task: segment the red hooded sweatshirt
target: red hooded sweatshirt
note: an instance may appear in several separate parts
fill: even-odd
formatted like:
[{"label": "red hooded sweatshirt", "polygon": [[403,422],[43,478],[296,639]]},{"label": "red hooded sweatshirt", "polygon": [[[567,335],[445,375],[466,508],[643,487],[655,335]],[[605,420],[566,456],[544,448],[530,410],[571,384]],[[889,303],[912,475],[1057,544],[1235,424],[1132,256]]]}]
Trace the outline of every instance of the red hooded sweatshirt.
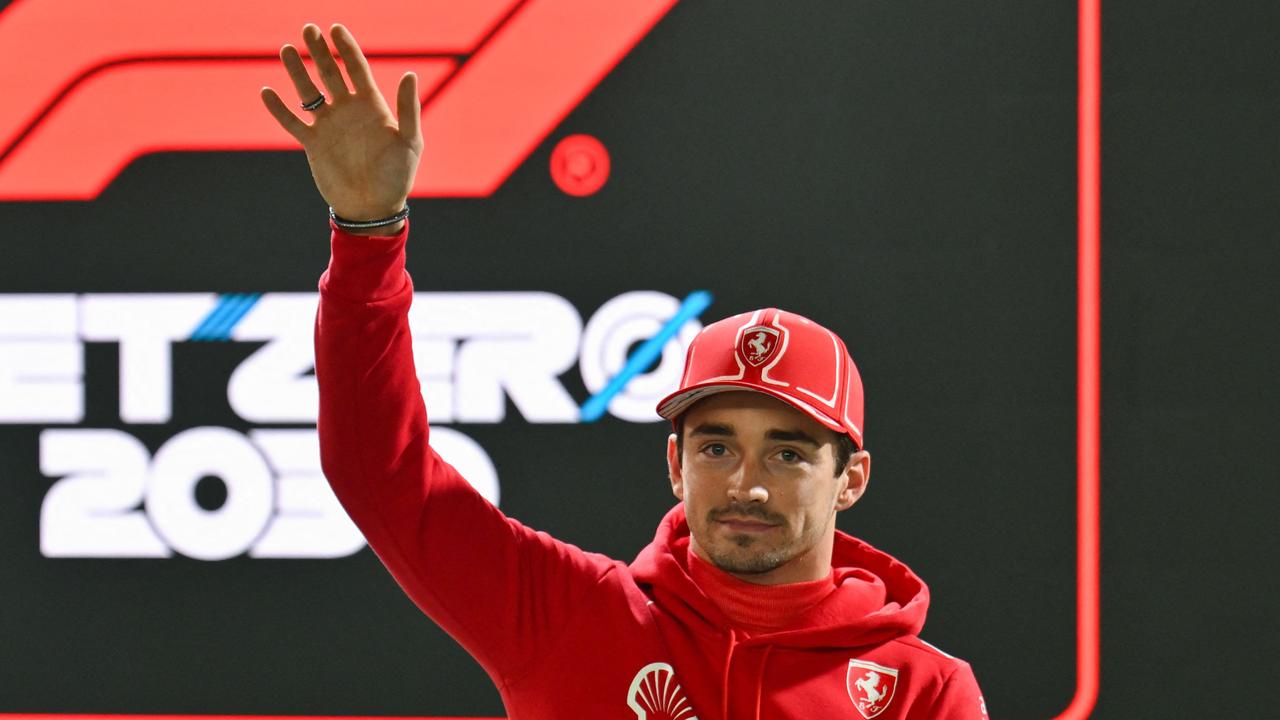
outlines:
[{"label": "red hooded sweatshirt", "polygon": [[[320,391],[319,429],[323,469],[334,491],[382,561],[412,600],[480,662],[499,689],[511,720],[537,720],[582,717],[625,720],[766,720],[800,718],[878,718],[882,720],[980,720],[987,717],[971,667],[918,639],[930,599],[926,585],[901,562],[841,532],[836,535],[830,588],[819,582],[788,590],[751,588],[688,554],[689,528],[679,504],[664,517],[653,540],[630,565],[578,549],[508,518],[478,494],[430,446],[429,428],[414,365],[407,314],[414,291],[403,264],[407,230],[396,237],[355,237],[333,228],[331,263],[320,282],[321,298],[316,324],[316,370]],[[741,620],[755,598],[774,598],[794,611],[789,627]],[[815,605],[794,605],[804,597],[817,598]]]}]

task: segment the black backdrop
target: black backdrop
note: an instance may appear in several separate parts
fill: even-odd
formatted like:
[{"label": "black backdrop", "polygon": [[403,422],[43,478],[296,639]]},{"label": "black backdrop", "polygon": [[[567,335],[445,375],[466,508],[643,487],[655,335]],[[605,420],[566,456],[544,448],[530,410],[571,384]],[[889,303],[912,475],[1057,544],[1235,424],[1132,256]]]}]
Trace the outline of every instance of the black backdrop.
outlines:
[{"label": "black backdrop", "polygon": [[[712,4],[684,0],[656,26],[490,198],[415,200],[409,265],[419,291],[538,290],[568,298],[585,318],[609,298],[632,289],[714,293],[705,320],[772,304],[813,316],[845,337],[867,383],[867,443],[875,461],[869,495],[841,519],[841,527],[899,556],[928,581],[935,597],[924,639],[973,662],[994,717],[1048,717],[1066,707],[1074,688],[1075,4],[1063,2]],[[1265,448],[1275,433],[1277,77],[1269,60],[1277,10],[1181,3],[1111,3],[1104,12],[1104,207],[1103,686],[1096,717],[1263,716],[1261,686],[1245,681],[1275,636],[1273,572],[1257,570],[1277,549],[1267,506],[1277,498]],[[502,708],[484,673],[404,598],[368,550],[336,560],[43,558],[38,543],[41,501],[54,479],[39,472],[38,436],[45,425],[0,424],[0,711],[285,714],[500,715]],[[141,157],[92,202],[0,202],[1,293],[311,292],[327,258],[325,213],[299,153],[167,153]],[[509,407],[504,423],[452,423],[486,449],[500,478],[504,511],[587,549],[631,559],[668,506],[661,423],[532,424]],[[154,451],[178,430],[207,424],[250,430],[226,403],[226,377],[257,345],[252,343],[174,345],[174,418],[166,425],[123,425],[116,410],[117,347],[91,342],[85,351],[86,427],[125,428]],[[554,143],[578,131],[601,138],[612,156],[613,174],[598,195],[577,199],[558,191],[546,172]],[[589,395],[575,369],[561,378],[578,403]]]}]

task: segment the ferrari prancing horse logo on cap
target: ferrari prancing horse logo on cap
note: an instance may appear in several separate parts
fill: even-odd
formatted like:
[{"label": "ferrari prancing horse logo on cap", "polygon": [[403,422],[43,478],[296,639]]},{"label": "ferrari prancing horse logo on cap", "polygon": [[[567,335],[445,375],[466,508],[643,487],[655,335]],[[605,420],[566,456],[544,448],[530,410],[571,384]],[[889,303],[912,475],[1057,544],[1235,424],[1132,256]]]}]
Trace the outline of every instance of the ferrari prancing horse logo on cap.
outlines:
[{"label": "ferrari prancing horse logo on cap", "polygon": [[898,677],[898,670],[886,667],[867,661],[851,659],[849,663],[846,682],[849,695],[858,712],[868,720],[876,717],[887,709],[893,698]]},{"label": "ferrari prancing horse logo on cap", "polygon": [[739,341],[738,352],[752,367],[758,367],[764,364],[774,357],[779,347],[779,333],[776,329],[757,325],[744,331]]}]

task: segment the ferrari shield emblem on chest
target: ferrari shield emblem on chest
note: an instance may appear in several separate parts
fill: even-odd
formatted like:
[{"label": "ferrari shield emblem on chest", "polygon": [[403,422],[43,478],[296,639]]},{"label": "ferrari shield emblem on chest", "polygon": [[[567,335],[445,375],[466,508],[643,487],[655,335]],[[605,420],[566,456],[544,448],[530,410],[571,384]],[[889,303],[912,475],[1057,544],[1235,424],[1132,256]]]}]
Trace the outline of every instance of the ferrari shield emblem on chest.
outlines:
[{"label": "ferrari shield emblem on chest", "polygon": [[773,358],[777,353],[780,343],[779,333],[776,329],[763,326],[754,326],[744,331],[739,341],[738,350],[741,357],[753,367],[759,367]]},{"label": "ferrari shield emblem on chest", "polygon": [[888,708],[893,699],[898,677],[898,670],[866,661],[850,659],[846,681],[848,693],[855,707],[862,716],[868,720],[877,717]]}]

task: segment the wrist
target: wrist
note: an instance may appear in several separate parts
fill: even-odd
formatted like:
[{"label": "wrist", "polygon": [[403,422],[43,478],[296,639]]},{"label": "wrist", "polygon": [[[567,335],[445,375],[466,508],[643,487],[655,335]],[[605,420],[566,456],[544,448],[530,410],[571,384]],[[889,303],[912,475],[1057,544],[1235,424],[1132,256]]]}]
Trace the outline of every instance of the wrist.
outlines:
[{"label": "wrist", "polygon": [[391,236],[397,235],[403,230],[410,211],[409,207],[406,202],[400,210],[390,215],[369,219],[359,219],[347,217],[338,214],[331,205],[329,209],[329,216],[332,224],[343,231],[356,235]]},{"label": "wrist", "polygon": [[351,235],[376,237],[379,236],[394,236],[399,234],[403,231],[406,224],[406,220],[399,220],[395,224],[366,228],[343,228],[343,231]]},{"label": "wrist", "polygon": [[329,204],[329,212],[341,219],[352,222],[365,222],[390,217],[404,210],[407,205],[407,199],[390,205],[366,205],[362,204],[356,205],[348,203],[340,205]]}]

